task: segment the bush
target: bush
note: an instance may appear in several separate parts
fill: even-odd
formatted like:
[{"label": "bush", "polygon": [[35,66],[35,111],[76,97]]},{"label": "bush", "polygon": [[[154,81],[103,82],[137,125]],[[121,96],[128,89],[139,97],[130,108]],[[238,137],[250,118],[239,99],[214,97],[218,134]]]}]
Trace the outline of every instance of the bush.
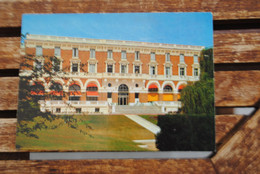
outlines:
[{"label": "bush", "polygon": [[161,132],[156,135],[156,145],[159,150],[164,151],[186,151],[190,150],[195,151],[211,151],[215,150],[215,142],[214,119],[214,115],[196,114],[192,114],[194,115],[188,114],[190,115],[162,115],[158,117],[158,121],[157,125],[161,128]]}]

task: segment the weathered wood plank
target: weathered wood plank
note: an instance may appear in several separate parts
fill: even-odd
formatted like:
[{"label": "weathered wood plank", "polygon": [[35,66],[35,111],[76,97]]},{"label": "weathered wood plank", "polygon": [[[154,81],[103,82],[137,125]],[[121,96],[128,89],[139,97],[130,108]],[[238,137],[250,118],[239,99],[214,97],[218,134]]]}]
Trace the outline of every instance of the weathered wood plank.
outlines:
[{"label": "weathered wood plank", "polygon": [[[215,98],[216,106],[254,106],[254,104],[258,102],[260,94],[260,81],[255,79],[260,79],[260,71],[219,71],[215,73]],[[0,110],[17,110],[18,87],[19,77],[1,77],[0,80]]]},{"label": "weathered wood plank", "polygon": [[0,60],[1,64],[0,65],[0,69],[19,69],[19,65],[21,57],[20,50],[20,38],[18,37],[0,37]]},{"label": "weathered wood plank", "polygon": [[235,31],[230,30],[226,31],[218,31],[214,33],[214,63],[243,63],[256,62],[260,62],[260,30],[237,30]]},{"label": "weathered wood plank", "polygon": [[128,1],[110,0],[108,1],[104,0],[90,1],[92,0],[83,1],[63,0],[47,1],[41,0],[37,1],[29,0],[23,1],[16,0],[12,1],[4,1],[0,3],[0,9],[1,13],[0,18],[0,27],[13,26],[21,26],[21,15],[24,13],[103,13],[134,12],[195,12],[193,11],[202,12],[212,12],[215,19],[238,19],[255,18],[259,18],[260,14],[258,1],[252,0],[243,1],[231,0],[227,1],[221,0],[210,1],[202,0],[193,0],[195,1],[185,0],[181,1],[175,0],[162,0],[158,1],[150,0],[144,0],[140,1],[136,0]]},{"label": "weathered wood plank", "polygon": [[257,79],[260,79],[260,71],[217,71],[219,72],[215,72],[215,98],[216,106],[253,106],[259,101],[260,93],[260,81]]},{"label": "weathered wood plank", "polygon": [[[260,30],[237,30],[236,32],[232,31],[224,32],[215,32],[214,37],[214,63],[237,63],[260,62]],[[16,37],[4,37],[0,39],[0,69],[19,69],[19,64],[21,56],[20,55],[20,38]]]},{"label": "weathered wood plank", "polygon": [[215,156],[212,159],[212,161],[215,165],[216,170],[220,173],[241,173],[242,170],[245,173],[260,173],[260,160],[259,156],[260,152],[260,126],[259,128],[260,122],[260,110],[258,110],[256,114],[249,119],[236,134],[231,137],[227,143],[225,143]]},{"label": "weathered wood plank", "polygon": [[229,133],[242,118],[244,118],[244,116],[240,115],[217,115],[215,119],[215,123],[216,139],[216,144],[222,144],[221,140]]},{"label": "weathered wood plank", "polygon": [[78,173],[170,173],[206,173],[208,174],[215,173],[214,169],[209,159],[197,159],[177,160],[173,159],[165,160],[155,160],[151,159],[147,160],[140,160],[129,159],[125,160],[70,160],[48,161],[0,161],[0,170],[4,173],[41,173]]},{"label": "weathered wood plank", "polygon": [[[13,118],[15,119],[0,119],[0,152],[16,152],[15,143],[16,129],[16,125],[17,119]],[[221,142],[220,141],[243,117],[244,116],[234,115],[217,115],[216,118],[216,142],[217,144]]]},{"label": "weathered wood plank", "polygon": [[17,110],[18,98],[19,79],[18,77],[17,77],[1,77],[0,80],[0,110]]}]

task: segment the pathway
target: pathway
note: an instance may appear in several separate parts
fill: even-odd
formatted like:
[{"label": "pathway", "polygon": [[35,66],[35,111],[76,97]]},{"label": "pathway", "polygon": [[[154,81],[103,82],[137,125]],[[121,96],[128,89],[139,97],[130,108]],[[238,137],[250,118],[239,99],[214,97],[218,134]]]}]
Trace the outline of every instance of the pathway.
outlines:
[{"label": "pathway", "polygon": [[156,133],[160,132],[160,127],[159,127],[156,125],[152,123],[137,115],[124,115],[127,117],[138,124],[150,131],[154,134],[158,134]]}]

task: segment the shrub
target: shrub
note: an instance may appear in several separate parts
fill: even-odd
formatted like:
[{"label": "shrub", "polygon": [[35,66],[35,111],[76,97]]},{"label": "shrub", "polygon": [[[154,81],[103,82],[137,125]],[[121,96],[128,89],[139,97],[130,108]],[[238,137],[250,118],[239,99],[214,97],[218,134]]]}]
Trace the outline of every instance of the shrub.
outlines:
[{"label": "shrub", "polygon": [[215,148],[215,142],[214,119],[214,115],[196,114],[192,114],[194,115],[188,114],[190,115],[162,115],[158,117],[158,123],[157,125],[161,128],[161,132],[156,135],[156,145],[159,150],[164,151],[185,151],[189,150],[196,151],[213,151]]}]

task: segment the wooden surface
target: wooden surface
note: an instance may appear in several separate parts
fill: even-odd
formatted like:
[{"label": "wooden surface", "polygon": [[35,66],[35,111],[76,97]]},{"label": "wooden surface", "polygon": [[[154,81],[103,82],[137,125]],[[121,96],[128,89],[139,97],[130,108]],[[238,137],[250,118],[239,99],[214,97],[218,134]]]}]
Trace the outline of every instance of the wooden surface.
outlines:
[{"label": "wooden surface", "polygon": [[259,10],[260,6],[258,1],[254,0],[241,1],[233,0],[225,1],[227,0],[213,0],[209,1],[205,0],[193,0],[195,1],[185,0],[180,1],[178,0],[162,0],[158,1],[152,0],[133,0],[129,1],[111,0],[107,1],[103,0],[91,1],[93,0],[80,1],[66,0],[66,4],[64,0],[47,1],[43,0],[33,1],[35,0],[27,0],[23,1],[19,0],[15,0],[11,1],[4,1],[0,3],[0,9],[1,13],[0,18],[0,27],[21,26],[21,15],[24,13],[91,13],[100,13],[135,12],[192,12],[196,11],[205,12],[212,12],[215,20],[218,19],[238,19],[257,18],[260,16],[260,12]]},{"label": "wooden surface", "polygon": [[[218,151],[211,159],[195,159],[179,160],[175,159],[163,160],[148,159],[146,160],[81,160],[59,161],[28,161],[28,152],[18,152],[15,148],[15,140],[16,118],[9,118],[8,114],[12,113],[14,117],[17,106],[18,82],[17,72],[18,72],[20,56],[19,46],[20,38],[16,37],[9,37],[20,35],[12,32],[17,30],[21,24],[21,17],[22,13],[71,13],[120,12],[164,12],[187,11],[213,11],[214,23],[223,23],[224,30],[214,30],[214,57],[215,67],[222,69],[215,72],[215,84],[216,106],[229,110],[232,110],[228,107],[239,107],[252,106],[259,108],[260,88],[260,68],[249,69],[254,62],[258,66],[260,62],[260,29],[256,23],[249,26],[243,24],[244,20],[249,23],[254,19],[260,19],[260,3],[255,0],[240,1],[234,0],[214,0],[210,1],[200,0],[196,0],[192,1],[188,0],[164,0],[160,1],[150,0],[138,0],[124,1],[114,0],[80,1],[76,1],[52,0],[48,1],[40,0],[37,1],[31,0],[0,1],[0,31],[7,31],[6,37],[0,37],[0,71],[1,75],[0,80],[0,173],[73,173],[77,172],[98,173],[213,173],[260,173],[259,164],[259,141],[260,137],[259,122],[259,111],[249,117],[245,117],[240,115],[220,115],[216,116],[216,140],[218,147]],[[236,21],[235,28],[241,28],[230,30],[230,26],[234,24],[233,19]],[[237,65],[242,63],[245,70],[237,69]]]}]

